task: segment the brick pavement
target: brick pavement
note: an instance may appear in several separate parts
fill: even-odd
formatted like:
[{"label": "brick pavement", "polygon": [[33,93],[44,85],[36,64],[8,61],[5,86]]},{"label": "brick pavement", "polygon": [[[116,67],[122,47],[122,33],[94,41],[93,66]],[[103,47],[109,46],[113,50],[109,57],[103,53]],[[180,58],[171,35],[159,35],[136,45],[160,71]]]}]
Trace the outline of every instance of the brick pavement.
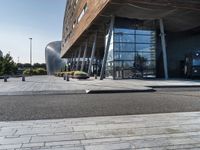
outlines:
[{"label": "brick pavement", "polygon": [[172,86],[196,86],[200,87],[200,81],[196,80],[192,81],[188,80],[137,80],[116,80],[106,79],[102,81],[98,80],[96,80],[93,78],[86,80],[82,80],[70,79],[70,83],[63,80],[63,78],[56,77],[52,76],[35,76],[31,77],[26,77],[26,82],[22,82],[20,78],[10,78],[7,83],[4,83],[3,80],[0,80],[0,87],[4,87],[0,89],[0,95],[21,95],[42,94],[75,94],[80,93],[82,94],[87,92],[85,91],[95,90],[100,91],[119,90],[130,90],[143,91],[147,91],[153,89],[149,87]]},{"label": "brick pavement", "polygon": [[181,113],[159,114],[140,115],[124,116],[97,117],[87,118],[66,119],[52,120],[21,121],[13,122],[0,122],[0,150],[4,149],[7,150],[132,150],[136,149],[141,150],[151,150],[182,149],[180,150],[189,149],[200,149],[200,112],[192,112],[188,113]]}]

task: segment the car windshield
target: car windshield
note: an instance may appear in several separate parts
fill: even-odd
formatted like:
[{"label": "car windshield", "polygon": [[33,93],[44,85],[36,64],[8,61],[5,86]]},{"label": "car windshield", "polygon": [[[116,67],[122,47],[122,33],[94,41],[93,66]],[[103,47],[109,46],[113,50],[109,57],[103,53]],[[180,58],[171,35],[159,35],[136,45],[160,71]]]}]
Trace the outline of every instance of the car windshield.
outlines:
[{"label": "car windshield", "polygon": [[200,66],[200,59],[194,59],[193,62],[193,66]]}]

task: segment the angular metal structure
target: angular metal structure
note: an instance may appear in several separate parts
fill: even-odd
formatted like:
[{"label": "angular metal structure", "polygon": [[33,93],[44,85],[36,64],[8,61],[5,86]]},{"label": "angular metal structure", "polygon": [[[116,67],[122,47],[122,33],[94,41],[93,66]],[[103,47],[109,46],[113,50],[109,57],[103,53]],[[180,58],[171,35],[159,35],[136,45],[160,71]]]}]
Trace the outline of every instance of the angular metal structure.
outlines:
[{"label": "angular metal structure", "polygon": [[46,62],[47,70],[48,75],[52,75],[57,72],[60,71],[65,68],[65,64],[66,64],[65,60],[60,57],[61,49],[61,41],[54,41],[56,42],[52,42],[47,45],[45,51],[45,58]]}]

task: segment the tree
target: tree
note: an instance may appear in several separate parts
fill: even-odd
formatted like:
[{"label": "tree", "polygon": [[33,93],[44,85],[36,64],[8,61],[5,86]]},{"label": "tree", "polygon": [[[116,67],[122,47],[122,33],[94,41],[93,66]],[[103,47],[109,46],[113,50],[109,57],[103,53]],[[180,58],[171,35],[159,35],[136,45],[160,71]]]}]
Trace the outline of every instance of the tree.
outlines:
[{"label": "tree", "polygon": [[20,68],[24,68],[24,64],[20,63],[17,63],[17,67]]},{"label": "tree", "polygon": [[33,68],[42,68],[46,69],[46,64],[45,63],[39,64],[41,63],[35,63],[33,66]]},{"label": "tree", "polygon": [[4,57],[0,56],[0,77],[3,73],[3,58]]},{"label": "tree", "polygon": [[13,58],[9,55],[11,54],[6,54],[5,56],[0,58],[0,73],[1,77],[3,75],[9,75],[16,74],[17,70],[17,65],[14,63]]},{"label": "tree", "polygon": [[22,65],[24,65],[24,68],[31,68],[32,67],[30,63],[26,63]]}]

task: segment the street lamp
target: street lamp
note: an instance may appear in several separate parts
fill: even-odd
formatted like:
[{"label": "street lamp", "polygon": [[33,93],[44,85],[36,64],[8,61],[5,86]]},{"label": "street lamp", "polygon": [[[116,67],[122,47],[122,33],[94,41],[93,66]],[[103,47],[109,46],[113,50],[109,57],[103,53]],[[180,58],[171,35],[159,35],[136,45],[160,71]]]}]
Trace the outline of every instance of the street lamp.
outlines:
[{"label": "street lamp", "polygon": [[32,76],[32,38],[29,38],[30,42],[30,67],[31,65],[30,70]]}]

